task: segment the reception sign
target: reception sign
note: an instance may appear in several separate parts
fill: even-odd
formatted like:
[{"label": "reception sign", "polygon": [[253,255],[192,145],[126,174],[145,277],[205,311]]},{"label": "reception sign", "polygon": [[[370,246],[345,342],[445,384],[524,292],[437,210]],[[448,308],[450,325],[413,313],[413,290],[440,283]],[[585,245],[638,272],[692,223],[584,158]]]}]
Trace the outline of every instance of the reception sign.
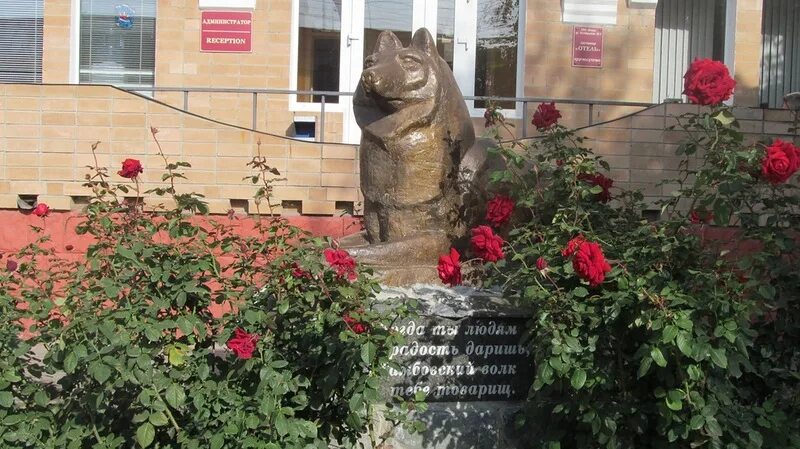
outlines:
[{"label": "reception sign", "polygon": [[592,27],[574,26],[573,33],[572,66],[577,67],[581,67],[598,68],[602,67],[603,43],[603,29],[600,27]]},{"label": "reception sign", "polygon": [[201,11],[201,51],[208,52],[221,52],[242,53],[251,52],[252,46],[252,12],[224,11]]}]

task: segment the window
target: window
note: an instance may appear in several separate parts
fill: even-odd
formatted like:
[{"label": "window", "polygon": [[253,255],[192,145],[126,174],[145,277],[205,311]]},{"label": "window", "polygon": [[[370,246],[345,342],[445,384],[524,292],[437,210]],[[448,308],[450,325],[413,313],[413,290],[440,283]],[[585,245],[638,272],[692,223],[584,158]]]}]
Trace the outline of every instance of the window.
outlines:
[{"label": "window", "polygon": [[[502,0],[478,0],[478,16],[483,19],[478,21],[477,28],[474,95],[479,96],[516,97],[516,84],[519,32],[519,3]],[[511,102],[503,102],[498,104],[505,109],[515,109],[515,104]],[[475,101],[475,107],[486,108],[486,101]]]},{"label": "window", "polygon": [[0,2],[0,82],[11,83],[41,83],[42,77],[43,0],[17,0]]},{"label": "window", "polygon": [[[297,90],[306,91],[312,90],[319,91],[339,91],[341,19],[341,0],[299,0],[298,65],[296,84]],[[308,95],[298,95],[297,101],[306,102],[320,102],[321,98],[315,95],[313,99]],[[326,102],[337,103],[339,97],[326,97]]]},{"label": "window", "polygon": [[157,0],[130,0],[126,3],[109,0],[81,0],[80,6],[79,79],[80,83],[104,83],[130,89],[144,88],[154,86],[156,1]]},{"label": "window", "polygon": [[661,0],[657,4],[655,22],[656,27],[655,38],[653,102],[660,102],[671,99],[682,99],[683,83],[683,76],[693,60],[697,58],[710,58],[725,62],[732,68],[727,52],[732,43],[728,35],[730,30],[726,30],[726,16],[729,12],[726,0],[697,1],[693,0]]},{"label": "window", "polygon": [[761,106],[766,107],[779,108],[783,106],[783,96],[791,92],[800,91],[800,3],[795,0],[764,0],[763,6],[762,39]]},{"label": "window", "polygon": [[[360,75],[365,57],[373,51],[379,33],[384,30],[392,30],[404,45],[408,45],[415,30],[425,26],[434,35],[439,53],[452,69],[464,96],[495,96],[514,97],[521,94],[522,34],[520,25],[524,11],[520,6],[520,0],[294,0],[293,72],[291,89],[302,90],[353,91]],[[319,103],[319,96],[297,95],[293,100],[294,109],[311,110],[309,103]],[[475,109],[485,108],[485,101],[475,101],[468,104],[476,115],[484,113]],[[512,102],[501,105],[515,114],[516,105]],[[337,100],[326,96],[326,104]]]}]

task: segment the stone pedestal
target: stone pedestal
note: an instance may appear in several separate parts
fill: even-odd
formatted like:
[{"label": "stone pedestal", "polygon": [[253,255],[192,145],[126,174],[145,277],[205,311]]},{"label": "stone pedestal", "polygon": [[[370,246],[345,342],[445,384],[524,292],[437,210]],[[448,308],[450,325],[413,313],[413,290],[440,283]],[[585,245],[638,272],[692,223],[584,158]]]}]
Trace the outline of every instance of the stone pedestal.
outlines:
[{"label": "stone pedestal", "polygon": [[[428,426],[422,434],[410,434],[402,428],[395,428],[384,449],[510,449],[520,447],[513,417],[518,412],[532,382],[533,368],[526,345],[520,343],[529,315],[527,310],[510,303],[495,292],[461,287],[453,289],[440,286],[418,284],[405,288],[388,287],[378,296],[381,302],[395,302],[404,298],[415,298],[421,303],[419,318],[399,323],[396,328],[406,336],[407,344],[396,349],[393,358],[403,368],[391,370],[385,395],[410,397],[420,390],[426,392],[429,410],[416,416]],[[389,430],[388,424],[379,420],[378,432]]]}]

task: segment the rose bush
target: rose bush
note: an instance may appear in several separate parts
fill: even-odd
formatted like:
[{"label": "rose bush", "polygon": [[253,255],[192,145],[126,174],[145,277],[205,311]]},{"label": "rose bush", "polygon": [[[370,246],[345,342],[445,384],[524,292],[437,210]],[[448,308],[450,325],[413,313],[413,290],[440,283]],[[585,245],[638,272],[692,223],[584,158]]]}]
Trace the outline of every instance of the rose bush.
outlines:
[{"label": "rose bush", "polygon": [[[86,180],[94,195],[77,230],[90,241],[82,259],[59,257],[48,237],[47,217],[33,229],[41,237],[15,254],[3,254],[6,270],[0,273],[0,312],[6,325],[0,327],[0,446],[4,448],[201,448],[324,449],[335,443],[355,448],[364,434],[380,438],[371,431],[376,407],[386,404],[379,390],[385,371],[394,364],[389,358],[391,348],[403,338],[389,328],[394,321],[408,315],[414,304],[403,302],[377,309],[375,299],[379,286],[343,251],[271,215],[257,220],[258,237],[244,237],[236,230],[236,216],[220,217],[199,225],[191,213],[204,214],[207,208],[199,195],[177,193],[176,185],[188,164],[165,159],[164,183],[146,193],[171,199],[174,209],[144,204],[139,182],[116,184],[114,177],[136,179],[142,165],[127,162],[115,175],[96,163]],[[251,163],[256,204],[269,206],[272,179],[279,174],[259,155]],[[423,403],[401,402],[391,405],[385,415],[391,423],[403,423],[408,407],[425,408]]]},{"label": "rose bush", "polygon": [[[796,349],[800,343],[800,271],[796,269],[799,253],[797,228],[800,224],[800,197],[791,177],[798,169],[798,149],[786,141],[746,143],[730,108],[719,104],[730,96],[734,85],[724,65],[698,60],[686,76],[687,95],[696,103],[714,106],[675,118],[688,139],[677,148],[682,160],[678,177],[664,182],[675,187],[674,195],[658,204],[661,214],[656,222],[644,218],[643,211],[654,206],[644,204],[640,193],[616,188],[612,199],[608,164],[588,150],[585,139],[555,123],[538,139],[504,143],[508,130],[489,129],[508,168],[491,176],[525,217],[500,237],[505,257],[491,264],[478,264],[488,285],[502,288],[506,296],[533,308],[526,337],[537,368],[525,409],[516,419],[524,448],[797,448],[800,441],[800,364]],[[717,241],[706,235],[706,224],[734,227],[719,232],[729,237]],[[503,118],[496,118],[497,127],[506,128]]]}]

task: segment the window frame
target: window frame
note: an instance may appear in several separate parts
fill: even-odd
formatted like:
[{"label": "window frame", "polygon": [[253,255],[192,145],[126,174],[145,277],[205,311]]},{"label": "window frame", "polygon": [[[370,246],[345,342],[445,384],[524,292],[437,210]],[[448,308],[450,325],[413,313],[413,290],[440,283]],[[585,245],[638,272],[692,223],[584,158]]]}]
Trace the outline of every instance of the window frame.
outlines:
[{"label": "window frame", "polygon": [[[525,49],[526,0],[519,0],[519,7],[515,97],[524,97]],[[299,7],[300,0],[292,0],[291,17],[289,84],[289,90],[297,90],[297,79],[299,67]],[[289,112],[320,112],[320,103],[312,102],[298,101],[296,94],[289,94]],[[415,11],[412,12],[414,30],[423,25],[419,23],[420,9],[426,9],[428,15],[432,11],[436,11],[437,0],[428,0],[424,2],[418,0],[414,2]],[[338,103],[326,103],[325,112],[346,112],[350,108],[345,107],[343,99],[352,98],[343,96]],[[504,110],[505,117],[512,119],[520,119],[522,115],[523,102],[516,102],[516,108]],[[476,108],[473,100],[466,100],[470,115],[474,118],[483,117],[486,108]],[[474,47],[477,42],[477,29],[471,34],[469,45]],[[340,50],[340,68],[347,60],[343,50]],[[342,10],[343,15],[352,9],[343,5]],[[343,4],[353,2],[353,0],[343,0]],[[343,16],[342,21],[342,29],[346,20]],[[340,92],[343,80],[340,75]],[[472,61],[473,67],[476,63],[473,57]],[[363,1],[357,3],[363,6]],[[344,40],[340,37],[340,42]]]},{"label": "window frame", "polygon": [[[81,9],[81,0],[71,0],[70,23],[70,50],[68,79],[70,84],[94,84],[92,83],[80,83],[80,41]],[[156,0],[155,5],[156,10],[155,19],[155,38],[154,49],[153,72],[153,87],[156,87],[157,83],[158,51],[157,53],[158,23],[158,0]],[[152,96],[154,91],[142,88],[134,91],[143,95]],[[111,84],[116,87],[126,90],[132,90],[125,87]]]}]

